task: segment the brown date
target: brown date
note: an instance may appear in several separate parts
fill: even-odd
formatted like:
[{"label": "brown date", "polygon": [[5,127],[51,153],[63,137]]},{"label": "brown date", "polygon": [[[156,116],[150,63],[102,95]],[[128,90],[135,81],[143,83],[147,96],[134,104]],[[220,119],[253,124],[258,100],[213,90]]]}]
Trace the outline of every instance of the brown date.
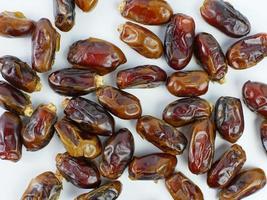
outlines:
[{"label": "brown date", "polygon": [[129,45],[129,46],[140,54],[147,58],[159,58],[162,56],[163,52],[163,45],[161,41],[157,35],[156,35],[151,31],[139,25],[135,24],[131,22],[126,22],[126,23],[119,26],[118,30],[120,34],[120,39],[125,43]]},{"label": "brown date", "polygon": [[0,67],[1,73],[3,78],[18,89],[31,93],[35,91],[40,91],[42,86],[40,80],[39,76],[37,74],[28,64],[13,56],[5,56],[0,58]]},{"label": "brown date", "polygon": [[267,152],[267,120],[264,120],[261,124],[260,131],[262,144],[266,152]]},{"label": "brown date", "polygon": [[193,52],[193,46],[195,34],[195,23],[193,19],[189,16],[182,14],[175,14],[171,19],[166,29],[164,45],[165,49],[165,57],[167,61],[169,66],[176,70],[180,70],[186,67],[189,62],[190,62]]},{"label": "brown date", "polygon": [[17,115],[10,112],[4,112],[0,117],[0,159],[6,160],[10,160],[15,162],[19,160],[21,158],[22,150],[22,145],[21,134],[22,124],[21,119]]},{"label": "brown date", "polygon": [[158,25],[167,23],[173,15],[173,11],[169,4],[164,0],[123,0],[121,4],[119,5],[119,9],[121,13],[122,16],[133,21],[147,25]]},{"label": "brown date", "polygon": [[49,75],[48,81],[51,88],[56,92],[62,95],[71,96],[78,96],[85,95],[94,91],[99,87],[102,85],[102,77],[96,74],[96,73],[89,70],[79,69],[69,68],[65,68],[54,72]]},{"label": "brown date", "polygon": [[116,179],[120,177],[127,166],[133,157],[135,145],[134,144],[134,139],[131,133],[128,129],[124,128],[119,130],[116,134],[112,136],[106,141],[105,146],[103,152],[102,159],[100,163],[100,169],[101,175],[107,178],[112,179]]},{"label": "brown date", "polygon": [[43,73],[48,71],[51,70],[55,57],[55,52],[59,50],[60,46],[60,35],[53,27],[51,23],[48,19],[44,18],[42,18],[36,23],[36,27],[32,35],[32,68],[36,71],[40,73]]},{"label": "brown date", "polygon": [[191,97],[193,98],[183,98],[175,101],[166,106],[166,107],[163,112],[163,117],[164,121],[165,121],[173,126],[178,127],[186,125],[194,122],[200,120],[210,117],[212,112],[212,108],[210,103],[204,99],[196,97]]},{"label": "brown date", "polygon": [[117,85],[119,89],[132,88],[151,88],[156,87],[167,80],[167,75],[165,71],[157,66],[153,65],[142,65],[144,66],[139,66],[132,68],[124,70],[119,71],[117,75]]},{"label": "brown date", "polygon": [[243,110],[241,102],[238,98],[230,97],[221,97],[217,100],[215,108],[215,121],[216,127],[221,136],[226,140],[232,143],[235,143],[242,136],[244,129],[244,121]]},{"label": "brown date", "polygon": [[202,16],[206,21],[207,22],[229,36],[237,38],[242,37],[246,35],[250,32],[251,27],[250,23],[247,18],[238,11],[228,2],[221,0],[205,0],[200,10]]},{"label": "brown date", "polygon": [[58,200],[62,189],[63,188],[62,183],[56,176],[53,172],[48,171],[43,173],[39,175],[33,179],[31,181],[23,195],[21,199],[22,200]]},{"label": "brown date", "polygon": [[88,132],[91,134],[93,134],[105,136],[111,136],[114,132],[114,128],[115,124],[114,119],[105,109],[96,103],[87,99],[81,97],[77,97],[69,100],[65,100],[66,108],[65,106],[64,112],[67,118],[71,120],[77,124],[83,131]]},{"label": "brown date", "polygon": [[252,35],[242,39],[233,44],[228,50],[227,52],[227,56],[228,64],[233,68],[239,70],[246,69],[254,66],[261,61],[267,56],[267,33],[260,33],[258,34]]},{"label": "brown date", "polygon": [[165,122],[164,121],[148,115],[139,118],[136,125],[136,129],[139,135],[143,138],[150,142],[163,151],[170,154],[177,155],[182,154],[185,149],[187,145],[187,140],[185,136],[175,128]]},{"label": "brown date", "polygon": [[9,84],[4,81],[1,81],[0,79],[0,106],[5,109],[20,115],[31,116],[31,115],[33,111],[32,104],[30,98],[31,97],[26,94],[25,94]]},{"label": "brown date", "polygon": [[98,0],[75,0],[75,4],[84,12],[88,12],[92,10],[97,4]]},{"label": "brown date", "polygon": [[215,150],[215,130],[213,122],[209,119],[204,119],[204,120],[197,122],[196,121],[192,127],[192,136],[189,148],[189,150],[188,165],[191,172],[195,174],[203,174],[207,172],[210,168],[212,164],[213,159]]},{"label": "brown date", "polygon": [[202,32],[204,33],[199,33],[195,38],[195,43],[194,41],[195,49],[195,55],[198,61],[203,68],[208,74],[211,80],[213,81],[217,81],[223,83],[226,74],[228,70],[227,60],[222,50],[220,45],[217,41],[211,34]]},{"label": "brown date", "polygon": [[229,186],[228,186],[220,192],[219,196],[220,200],[239,200],[244,198],[256,192],[262,188],[266,185],[266,178],[265,174],[263,170],[259,168],[254,168],[252,169],[246,170],[238,174],[235,178],[230,184]]},{"label": "brown date", "polygon": [[92,159],[95,158],[101,154],[102,148],[101,143],[98,137],[88,134],[88,132],[81,131],[77,126],[65,118],[63,118],[55,124],[55,128],[65,148],[70,155],[74,157],[83,157]]},{"label": "brown date", "polygon": [[209,84],[209,78],[207,73],[203,71],[179,71],[181,72],[176,72],[171,75],[168,79],[166,85],[169,92],[174,95],[180,97],[191,97],[204,95],[208,90]]},{"label": "brown date", "polygon": [[10,12],[7,11],[0,13],[0,35],[6,37],[20,37],[27,36],[30,34],[31,34],[35,27],[35,23],[31,20],[26,18],[22,12]]},{"label": "brown date", "polygon": [[246,154],[242,147],[236,144],[233,144],[230,149],[225,152],[212,166],[208,173],[207,178],[207,182],[210,187],[215,188],[225,188],[232,181],[242,168],[246,160]]},{"label": "brown date", "polygon": [[175,173],[166,179],[165,183],[167,188],[174,200],[204,200],[204,198],[201,189],[183,174],[180,172],[176,172],[178,173]]},{"label": "brown date", "polygon": [[24,146],[30,151],[36,151],[44,147],[49,143],[52,138],[54,134],[54,124],[56,123],[57,117],[56,111],[57,111],[56,107],[51,103],[46,105],[42,104],[38,106],[27,123],[23,128],[22,133],[22,137]]},{"label": "brown date", "polygon": [[173,172],[177,164],[177,158],[173,155],[166,153],[153,153],[155,154],[150,154],[145,156],[139,157],[134,157],[134,158],[131,162],[128,168],[129,172],[129,178],[132,180],[156,180],[165,178],[170,176]]},{"label": "brown date", "polygon": [[107,74],[115,70],[120,65],[126,63],[127,59],[123,53],[118,47],[113,44],[103,40],[95,38],[88,38],[90,39],[80,40],[72,44],[69,50],[68,55],[68,62],[75,66],[73,68],[89,69],[96,72],[101,75]]},{"label": "brown date", "polygon": [[105,108],[113,114],[118,117],[122,119],[128,120],[131,119],[137,119],[141,117],[142,111],[141,105],[139,99],[135,96],[131,94],[118,89],[110,86],[106,86],[97,90],[96,94],[99,102]]}]

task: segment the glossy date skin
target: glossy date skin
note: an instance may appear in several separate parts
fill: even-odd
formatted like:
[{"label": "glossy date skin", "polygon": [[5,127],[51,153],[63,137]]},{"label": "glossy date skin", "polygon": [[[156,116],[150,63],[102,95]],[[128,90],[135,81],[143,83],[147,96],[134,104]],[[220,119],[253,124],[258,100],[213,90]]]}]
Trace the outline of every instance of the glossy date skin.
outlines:
[{"label": "glossy date skin", "polygon": [[227,57],[228,63],[231,67],[235,69],[240,70],[246,69],[254,66],[261,61],[267,56],[267,33],[261,33],[253,35],[252,35],[242,39],[233,44],[228,50],[227,53]]},{"label": "glossy date skin", "polygon": [[84,12],[88,12],[92,10],[97,4],[98,0],[75,0],[75,4]]},{"label": "glossy date skin", "polygon": [[141,105],[139,99],[135,96],[131,94],[118,89],[111,86],[106,86],[97,90],[96,94],[99,102],[105,108],[110,112],[116,116],[122,119],[128,120],[133,119],[137,119],[141,117],[142,111]]},{"label": "glossy date skin", "polygon": [[0,67],[1,73],[3,78],[18,89],[20,89],[26,92],[31,93],[36,91],[40,91],[42,86],[40,80],[40,79],[36,72],[26,63],[22,61],[18,58],[13,56],[4,56],[0,58]]},{"label": "glossy date skin", "polygon": [[247,18],[238,11],[228,2],[221,0],[205,0],[200,10],[202,17],[211,25],[215,27],[224,33],[231,37],[238,38],[242,37],[246,35],[250,32],[251,27],[250,23]]},{"label": "glossy date skin", "polygon": [[4,112],[0,117],[0,159],[13,161],[14,162],[18,161],[21,157],[22,151],[22,145],[21,134],[22,124],[21,119],[17,115],[10,112]]},{"label": "glossy date skin", "polygon": [[32,35],[32,68],[36,71],[40,73],[43,73],[48,71],[51,70],[52,66],[54,62],[55,56],[56,51],[58,51],[60,47],[60,35],[53,27],[51,23],[48,19],[44,18],[42,18],[36,23],[36,27]]},{"label": "glossy date skin", "polygon": [[221,97],[217,100],[215,108],[215,120],[216,128],[223,138],[228,141],[232,143],[235,143],[242,136],[244,129],[244,118],[242,105],[240,99],[232,97]]},{"label": "glossy date skin", "polygon": [[163,120],[175,127],[178,127],[186,125],[194,122],[200,120],[210,117],[212,112],[212,108],[210,103],[204,99],[196,97],[191,97],[193,98],[183,98],[175,101],[166,106],[166,107],[163,112]]},{"label": "glossy date skin", "polygon": [[246,160],[246,154],[242,147],[237,144],[233,144],[230,149],[223,154],[212,166],[208,173],[207,178],[207,182],[210,187],[215,188],[225,188],[232,181],[242,168]]},{"label": "glossy date skin", "polygon": [[119,26],[118,30],[120,34],[120,39],[129,46],[140,54],[147,58],[152,58],[156,59],[161,57],[163,53],[163,45],[161,41],[158,36],[148,29],[145,28],[137,24],[135,24],[131,22],[126,22],[126,23]]},{"label": "glossy date skin", "polygon": [[177,162],[177,158],[173,155],[166,153],[153,153],[155,154],[150,154],[145,156],[139,157],[134,157],[134,158],[129,165],[128,169],[129,173],[129,178],[132,180],[154,180],[163,179],[170,176],[173,172],[176,166]]},{"label": "glossy date skin", "polygon": [[167,88],[170,93],[178,97],[192,97],[204,95],[208,90],[209,84],[209,78],[207,73],[203,71],[199,71],[195,70],[197,71],[186,71],[176,72],[171,75],[168,79],[166,85]]},{"label": "glossy date skin", "polygon": [[176,172],[178,173],[175,173],[166,179],[165,183],[167,188],[174,200],[204,200],[204,198],[201,189],[183,174],[180,172]]},{"label": "glossy date skin", "polygon": [[103,40],[95,38],[88,38],[90,39],[80,40],[72,44],[69,50],[68,55],[68,60],[75,68],[88,69],[96,72],[101,75],[105,75],[115,70],[118,66],[127,62],[126,58],[122,51],[116,46],[113,44]]},{"label": "glossy date skin", "polygon": [[265,120],[261,123],[260,130],[262,144],[266,152],[267,152],[267,120]]},{"label": "glossy date skin", "polygon": [[41,149],[47,145],[50,141],[52,138],[54,134],[54,124],[56,123],[57,117],[56,110],[57,112],[56,106],[51,103],[49,104],[42,104],[38,106],[32,115],[29,120],[23,128],[22,133],[22,137],[24,146],[26,147],[28,151],[36,151]]},{"label": "glossy date skin", "polygon": [[132,68],[119,71],[117,75],[117,85],[119,89],[134,88],[151,88],[159,86],[162,83],[166,81],[167,77],[167,75],[165,71],[159,67],[154,65],[142,65],[144,66],[139,66]]},{"label": "glossy date skin", "polygon": [[261,189],[266,185],[266,176],[263,170],[259,168],[254,168],[244,171],[243,171],[237,175],[233,181],[231,182],[229,186],[228,186],[219,193],[219,196],[220,200],[239,200],[251,195]]},{"label": "glossy date skin", "polygon": [[169,153],[173,155],[177,155],[182,154],[185,149],[187,145],[187,140],[185,136],[175,128],[165,122],[164,121],[148,115],[145,115],[138,119],[136,126],[136,129],[139,135],[144,139],[145,139],[153,144],[164,152]]},{"label": "glossy date skin", "polygon": [[193,46],[195,34],[195,23],[193,19],[189,16],[182,14],[175,14],[171,19],[167,27],[165,35],[164,48],[165,46],[165,57],[167,62],[169,66],[176,70],[180,70],[186,67],[190,61],[193,53]]},{"label": "glossy date skin", "polygon": [[221,48],[221,47],[217,41],[211,34],[202,32],[204,33],[199,33],[195,38],[195,43],[194,41],[195,48],[194,52],[196,57],[198,61],[202,67],[208,74],[211,80],[214,81],[223,82],[223,81],[228,70],[228,67],[226,58]]},{"label": "glossy date skin", "polygon": [[133,157],[135,147],[134,143],[134,139],[133,136],[129,130],[125,128],[119,130],[116,134],[110,137],[106,142],[103,151],[102,159],[100,163],[100,169],[101,175],[107,178],[112,179],[116,179],[120,177]]},{"label": "glossy date skin", "polygon": [[167,23],[169,21],[173,14],[172,8],[170,6],[165,0],[123,0],[121,4],[119,5],[119,9],[120,11],[122,16],[130,20],[132,20],[139,23],[147,25],[159,25]]}]

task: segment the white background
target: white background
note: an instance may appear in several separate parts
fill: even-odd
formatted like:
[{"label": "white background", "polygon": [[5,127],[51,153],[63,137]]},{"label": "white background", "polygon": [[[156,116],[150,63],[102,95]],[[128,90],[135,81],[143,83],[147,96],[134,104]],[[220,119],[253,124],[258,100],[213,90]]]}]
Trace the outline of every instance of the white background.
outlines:
[{"label": "white background", "polygon": [[[145,64],[155,64],[165,69],[169,75],[174,71],[168,66],[163,58],[155,60],[144,58],[131,49],[119,40],[119,36],[117,30],[118,25],[127,21],[120,16],[117,8],[120,0],[99,0],[97,7],[91,13],[83,13],[76,7],[76,24],[70,32],[66,33],[61,33],[61,48],[56,57],[56,61],[53,70],[70,66],[66,59],[68,48],[74,41],[91,37],[97,37],[112,42],[121,48],[124,52],[129,61],[118,69],[123,69]],[[55,171],[55,157],[58,152],[64,152],[64,149],[57,136],[55,135],[49,145],[37,152],[26,152],[24,147],[22,159],[16,163],[8,161],[0,161],[0,200],[18,200],[21,196],[31,179],[42,172],[50,170]],[[227,75],[226,83],[222,85],[215,83],[211,83],[208,93],[203,97],[214,103],[221,96],[227,95],[241,98],[241,89],[243,84],[248,80],[255,80],[267,83],[266,77],[267,71],[267,58],[255,67],[244,71],[237,71],[230,69]],[[244,168],[255,167],[262,167],[267,173],[267,155],[261,144],[259,132],[259,125],[262,120],[253,113],[249,111],[245,105],[243,105],[245,118],[245,130],[243,135],[238,142],[245,150],[247,154],[247,161]],[[123,184],[123,190],[119,200],[171,200],[171,197],[165,188],[164,181],[160,181],[156,184],[152,181],[130,181],[126,171],[120,179]],[[175,12],[181,12],[190,15],[195,19],[197,32],[205,31],[213,34],[222,46],[224,51],[236,40],[226,36],[203,21],[200,15],[199,10],[202,1],[190,0],[168,0]],[[53,0],[0,0],[0,7],[1,11],[23,11],[27,17],[37,20],[43,17],[48,17],[54,24],[53,9]],[[140,98],[143,108],[143,114],[149,114],[160,118],[165,105],[177,99],[168,93],[164,86],[154,89],[141,89],[127,90]],[[267,2],[264,0],[231,0],[232,4],[246,16],[248,17],[252,25],[252,29],[251,34],[262,32],[267,32]],[[30,63],[31,59],[31,38],[15,39],[4,38],[0,37],[0,56],[7,55],[14,55],[27,62]],[[188,151],[185,151],[183,155],[178,157],[178,164],[176,169],[184,173],[200,186],[206,199],[211,200],[217,199],[218,191],[209,188],[206,183],[206,175],[202,175],[198,176],[191,174],[187,167],[187,157]],[[59,117],[62,117],[62,109],[59,105],[64,98],[56,94],[48,87],[47,80],[48,73],[41,76],[44,87],[42,91],[32,95],[32,100],[35,108],[38,104],[52,102],[57,105]],[[124,127],[130,128],[135,138],[136,148],[135,155],[139,156],[150,153],[160,151],[149,143],[141,139],[135,130],[135,121],[127,121],[116,119],[116,125],[117,129]],[[64,187],[60,199],[63,200],[70,200],[80,194],[89,191],[80,189],[64,181]],[[228,148],[230,144],[223,140],[217,134],[216,143],[216,159],[221,155],[224,150]],[[266,199],[267,193],[267,185],[266,187],[247,199],[256,199],[261,200]],[[163,40],[165,31],[165,26],[157,27],[147,26]],[[106,84],[114,84],[116,72],[105,77]],[[186,70],[193,69],[200,69],[193,58]],[[87,95],[88,98],[95,100],[95,95]],[[4,111],[0,109],[1,114]]]}]

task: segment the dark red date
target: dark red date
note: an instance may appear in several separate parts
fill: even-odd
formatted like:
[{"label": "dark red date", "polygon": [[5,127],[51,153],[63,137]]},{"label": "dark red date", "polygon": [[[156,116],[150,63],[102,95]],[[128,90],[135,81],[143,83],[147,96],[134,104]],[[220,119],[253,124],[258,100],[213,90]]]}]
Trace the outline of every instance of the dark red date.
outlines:
[{"label": "dark red date", "polygon": [[267,120],[264,120],[261,125],[260,130],[262,144],[266,152],[267,152]]},{"label": "dark red date", "polygon": [[84,12],[88,12],[92,10],[97,4],[98,0],[75,0],[75,4]]}]

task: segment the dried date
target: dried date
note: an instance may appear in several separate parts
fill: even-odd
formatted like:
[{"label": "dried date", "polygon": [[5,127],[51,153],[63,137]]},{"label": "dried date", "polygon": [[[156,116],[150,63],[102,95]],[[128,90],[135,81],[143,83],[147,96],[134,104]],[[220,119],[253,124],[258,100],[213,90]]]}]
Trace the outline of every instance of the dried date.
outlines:
[{"label": "dried date", "polygon": [[261,124],[260,131],[262,144],[266,152],[267,152],[267,120],[264,120]]},{"label": "dried date", "polygon": [[88,12],[92,10],[97,4],[98,0],[75,0],[75,4],[84,12]]}]

